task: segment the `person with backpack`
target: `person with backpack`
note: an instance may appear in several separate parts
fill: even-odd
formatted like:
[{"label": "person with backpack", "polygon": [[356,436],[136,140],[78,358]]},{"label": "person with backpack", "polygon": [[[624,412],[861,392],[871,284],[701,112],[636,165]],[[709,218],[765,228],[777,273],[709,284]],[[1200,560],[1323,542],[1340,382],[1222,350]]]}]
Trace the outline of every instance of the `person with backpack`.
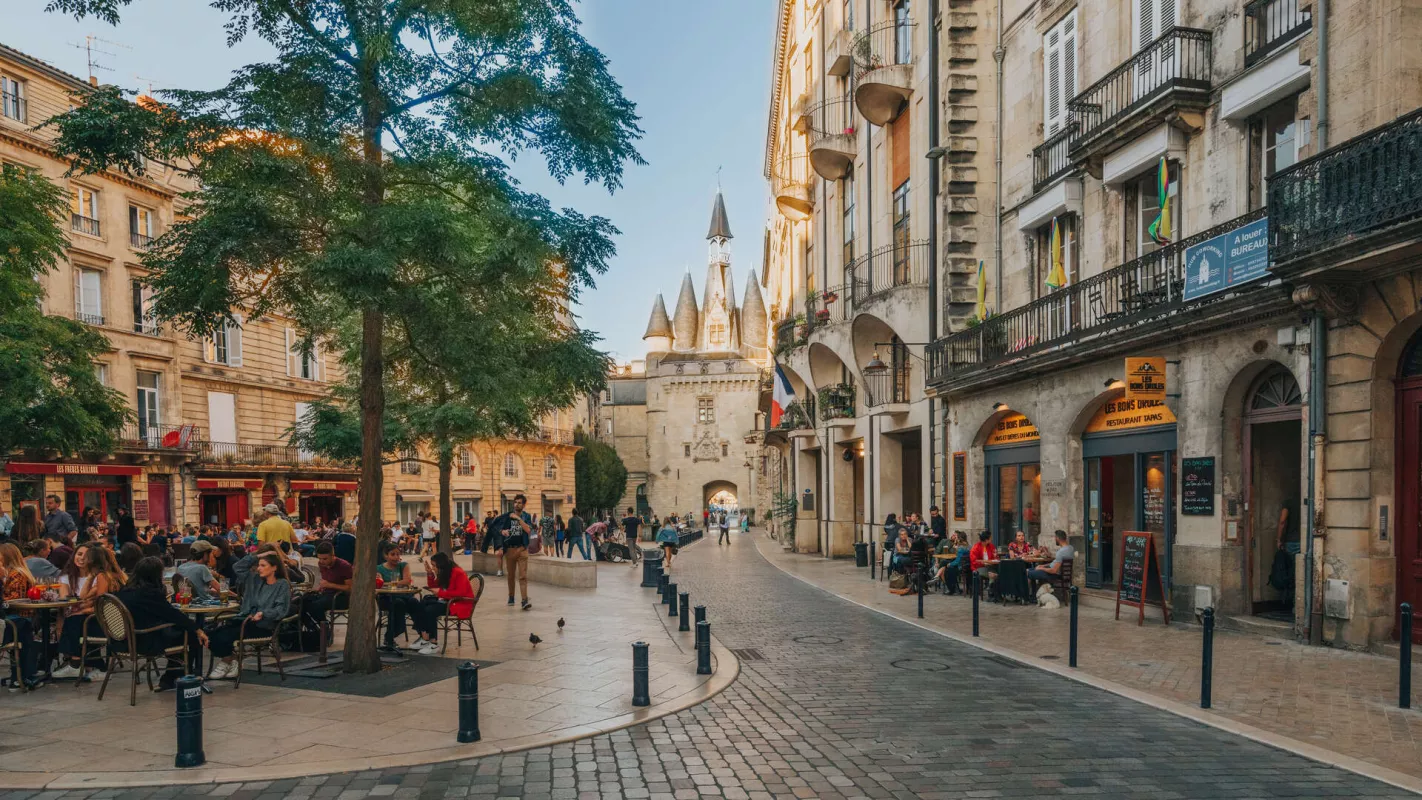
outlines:
[{"label": "person with backpack", "polygon": [[729,530],[729,523],[726,515],[724,513],[720,516],[718,524],[719,526],[718,545],[724,540],[726,544],[730,545]]},{"label": "person with backpack", "polygon": [[538,535],[532,524],[531,516],[523,510],[526,504],[526,495],[515,494],[512,510],[496,519],[489,527],[489,532],[503,535],[494,554],[501,559],[508,581],[508,605],[514,605],[516,580],[522,600],[522,610],[531,610],[532,605],[528,598],[527,566],[533,537]]}]

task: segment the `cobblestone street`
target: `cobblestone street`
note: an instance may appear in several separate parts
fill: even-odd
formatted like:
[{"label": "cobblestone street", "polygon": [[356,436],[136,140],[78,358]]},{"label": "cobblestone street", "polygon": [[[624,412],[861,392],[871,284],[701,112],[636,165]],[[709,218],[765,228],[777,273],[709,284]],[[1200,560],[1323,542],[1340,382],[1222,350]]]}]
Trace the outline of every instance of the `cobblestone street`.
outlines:
[{"label": "cobblestone street", "polygon": [[567,744],[507,756],[411,768],[204,787],[152,787],[94,792],[11,792],[6,797],[82,798],[217,797],[245,798],[472,797],[547,798],[910,798],[1085,796],[1125,798],[1404,797],[1402,790],[1280,751],[994,656],[842,601],[785,575],[761,559],[750,536],[735,536],[730,548],[706,541],[686,550],[672,573],[695,604],[707,604],[714,635],[741,657],[741,676],[729,689],[705,704],[642,726]]}]

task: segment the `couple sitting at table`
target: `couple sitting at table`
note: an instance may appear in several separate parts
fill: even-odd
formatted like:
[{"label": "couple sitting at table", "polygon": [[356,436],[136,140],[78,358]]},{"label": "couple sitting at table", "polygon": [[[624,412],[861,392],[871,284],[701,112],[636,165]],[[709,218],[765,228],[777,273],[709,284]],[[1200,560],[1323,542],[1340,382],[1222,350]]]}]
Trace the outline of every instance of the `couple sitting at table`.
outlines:
[{"label": "couple sitting at table", "polygon": [[[406,615],[419,637],[413,651],[423,655],[432,655],[440,650],[437,643],[439,618],[450,613],[463,620],[472,617],[474,592],[467,573],[455,563],[449,553],[437,552],[424,560],[427,576],[427,587],[435,593],[421,597],[411,594],[386,594],[378,597],[379,607],[387,612],[388,620],[381,649],[395,654],[400,651],[394,640],[406,633]],[[383,545],[382,554],[383,560],[377,567],[377,573],[387,587],[412,587],[411,567],[402,560],[400,547],[392,542]]]}]

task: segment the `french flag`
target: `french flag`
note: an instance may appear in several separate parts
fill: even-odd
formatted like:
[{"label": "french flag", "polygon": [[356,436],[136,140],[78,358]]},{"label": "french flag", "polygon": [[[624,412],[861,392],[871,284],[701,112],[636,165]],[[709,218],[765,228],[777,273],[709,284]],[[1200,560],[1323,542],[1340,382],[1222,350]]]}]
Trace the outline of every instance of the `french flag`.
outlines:
[{"label": "french flag", "polygon": [[776,365],[774,369],[774,381],[771,410],[771,427],[778,426],[785,411],[791,403],[795,402],[796,397],[786,375],[780,366]]}]

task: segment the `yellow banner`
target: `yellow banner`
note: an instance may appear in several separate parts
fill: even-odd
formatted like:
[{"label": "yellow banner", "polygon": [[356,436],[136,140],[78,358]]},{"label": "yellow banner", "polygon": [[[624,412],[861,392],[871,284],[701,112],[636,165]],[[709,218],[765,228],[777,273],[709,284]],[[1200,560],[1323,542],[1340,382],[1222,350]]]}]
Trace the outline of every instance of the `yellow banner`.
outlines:
[{"label": "yellow banner", "polygon": [[1125,359],[1126,379],[1126,398],[1164,400],[1166,396],[1166,366],[1164,357],[1129,357]]},{"label": "yellow banner", "polygon": [[1039,441],[1040,437],[1037,427],[1023,414],[1019,412],[1010,412],[1000,419],[986,441],[985,446],[999,446],[1024,444]]},{"label": "yellow banner", "polygon": [[1086,426],[1085,433],[1100,433],[1121,431],[1135,428],[1176,424],[1176,419],[1163,400],[1122,398],[1103,404]]}]

